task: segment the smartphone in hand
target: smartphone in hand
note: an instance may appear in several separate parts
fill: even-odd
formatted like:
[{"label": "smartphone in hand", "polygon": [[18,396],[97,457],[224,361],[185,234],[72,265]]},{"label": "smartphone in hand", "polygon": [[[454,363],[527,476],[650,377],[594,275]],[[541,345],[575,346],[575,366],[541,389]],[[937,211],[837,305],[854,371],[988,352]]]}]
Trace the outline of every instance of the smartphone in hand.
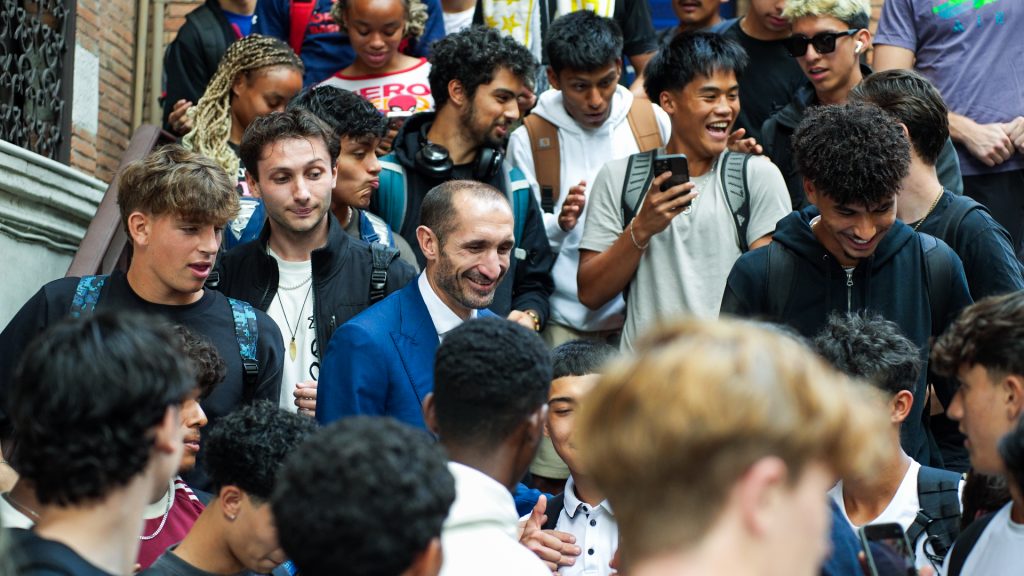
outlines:
[{"label": "smartphone in hand", "polygon": [[894,523],[867,524],[857,531],[865,554],[867,567],[870,576],[917,576],[915,552],[908,540],[901,525]]},{"label": "smartphone in hand", "polygon": [[[685,154],[674,154],[654,157],[654,175],[656,176],[666,172],[671,172],[671,177],[660,185],[661,192],[673,187],[689,181],[688,164],[687,158]],[[680,208],[684,209],[690,206],[690,202],[688,202]]]}]

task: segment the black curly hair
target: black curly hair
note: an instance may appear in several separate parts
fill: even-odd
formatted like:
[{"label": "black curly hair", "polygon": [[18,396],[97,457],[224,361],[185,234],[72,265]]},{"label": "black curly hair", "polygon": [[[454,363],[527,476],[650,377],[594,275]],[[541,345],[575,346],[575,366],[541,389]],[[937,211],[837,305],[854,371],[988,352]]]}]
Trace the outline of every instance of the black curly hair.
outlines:
[{"label": "black curly hair", "polygon": [[30,344],[15,372],[8,405],[18,441],[18,472],[33,483],[40,503],[65,506],[100,500],[116,489],[125,486],[147,466],[153,449],[153,430],[171,408],[177,410],[196,385],[190,364],[181,353],[181,341],[170,325],[156,318],[135,313],[105,311],[55,324]]},{"label": "black curly hair", "polygon": [[600,16],[589,10],[580,10],[556,18],[551,24],[544,42],[544,53],[551,68],[557,74],[566,69],[581,72],[592,72],[614,63],[621,58],[623,47],[623,37],[620,27],[613,19]]},{"label": "black curly hair", "polygon": [[830,314],[824,327],[814,339],[816,351],[838,370],[850,376],[862,378],[888,394],[894,395],[903,390],[913,392],[922,366],[921,352],[917,346],[903,335],[898,325],[876,313],[864,312],[843,314],[834,313]]},{"label": "black curly hair", "polygon": [[1019,420],[1015,428],[1000,440],[997,447],[1000,456],[1003,460],[1006,467],[1009,473],[1009,479],[1016,484],[1017,490],[1024,490],[1024,420]]},{"label": "black curly hair", "polygon": [[644,69],[645,82],[644,89],[651,102],[658,103],[662,92],[683,90],[698,74],[709,78],[717,71],[733,71],[738,81],[749,62],[748,54],[739,43],[723,35],[701,31],[695,32],[689,31],[678,34],[668,46],[662,48],[653,56]]},{"label": "black curly hair", "polygon": [[403,573],[434,538],[439,537],[442,525],[455,496],[454,480],[447,468],[445,452],[426,434],[389,418],[354,417],[337,422],[321,430],[290,455],[282,468],[272,500],[272,508],[282,547],[304,576],[334,576],[342,565],[349,576],[391,576]]},{"label": "black curly hair", "polygon": [[818,192],[827,196],[840,205],[874,206],[894,199],[909,168],[910,156],[909,143],[896,119],[877,106],[869,103],[849,103],[844,105],[826,105],[809,108],[792,137],[792,148],[796,165],[803,178],[810,181]]},{"label": "black curly hair", "polygon": [[193,367],[196,385],[199,390],[199,398],[204,399],[209,397],[215,387],[226,378],[226,364],[213,343],[205,336],[190,329],[183,325],[176,325],[175,330],[181,340],[181,347]]},{"label": "black curly hair", "polygon": [[331,156],[337,158],[340,153],[340,144],[343,137],[357,139],[368,135],[379,138],[384,134],[388,120],[368,101],[354,93],[335,86],[322,85],[307,88],[289,102],[287,110],[302,109],[314,115],[328,125],[333,130],[333,137],[328,145]]},{"label": "black curly hair", "polygon": [[500,444],[532,413],[546,402],[552,376],[552,366],[549,351],[536,333],[516,323],[500,318],[485,318],[465,322],[447,334],[437,351],[434,372],[434,405],[440,436],[444,444],[477,447],[488,447]]},{"label": "black curly hair", "polygon": [[475,26],[447,36],[433,43],[431,48],[429,82],[436,109],[440,110],[449,101],[448,85],[451,80],[459,80],[469,98],[473,98],[479,86],[491,83],[496,73],[503,68],[508,70],[515,76],[525,82],[532,82],[538,66],[531,52],[523,45],[493,29],[480,26]]},{"label": "black curly hair", "polygon": [[260,401],[241,408],[219,420],[205,438],[203,449],[205,468],[210,478],[212,492],[216,494],[225,486],[236,486],[258,502],[269,500],[275,485],[275,477],[281,464],[292,451],[317,429],[315,420],[280,409],[277,405],[268,401]]}]

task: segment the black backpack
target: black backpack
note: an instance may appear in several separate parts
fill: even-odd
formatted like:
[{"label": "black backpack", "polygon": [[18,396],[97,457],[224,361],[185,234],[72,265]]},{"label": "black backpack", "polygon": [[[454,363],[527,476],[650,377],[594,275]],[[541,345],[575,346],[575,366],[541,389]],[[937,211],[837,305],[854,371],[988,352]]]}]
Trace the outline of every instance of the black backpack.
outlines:
[{"label": "black backpack", "polygon": [[922,466],[919,471],[917,485],[920,508],[914,521],[906,532],[908,540],[914,547],[919,537],[926,536],[924,551],[934,566],[941,566],[949,550],[959,534],[961,507],[959,496],[959,486],[962,476],[958,473],[931,467]]}]

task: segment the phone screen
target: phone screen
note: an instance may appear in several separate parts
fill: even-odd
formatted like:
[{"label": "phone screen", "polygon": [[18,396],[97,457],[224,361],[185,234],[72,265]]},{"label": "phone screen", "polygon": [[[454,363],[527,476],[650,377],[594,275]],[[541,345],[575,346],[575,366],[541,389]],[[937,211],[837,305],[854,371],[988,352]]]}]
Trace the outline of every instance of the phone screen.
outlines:
[{"label": "phone screen", "polygon": [[859,531],[871,576],[917,576],[915,565],[915,553],[907,539],[901,525],[894,523],[863,526]]}]

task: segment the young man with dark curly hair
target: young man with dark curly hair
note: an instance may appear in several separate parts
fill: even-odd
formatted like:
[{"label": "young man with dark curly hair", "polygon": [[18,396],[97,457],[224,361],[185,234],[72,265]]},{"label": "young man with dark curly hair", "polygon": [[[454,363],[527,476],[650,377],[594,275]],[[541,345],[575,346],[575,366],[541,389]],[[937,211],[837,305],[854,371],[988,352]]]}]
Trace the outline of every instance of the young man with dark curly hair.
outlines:
[{"label": "young man with dark curly hair", "polygon": [[424,415],[428,428],[438,436],[450,459],[448,467],[455,479],[456,498],[442,532],[444,557],[441,576],[456,576],[485,573],[494,576],[548,576],[556,567],[547,567],[528,548],[517,541],[518,517],[512,492],[529,467],[543,433],[547,410],[547,396],[552,374],[550,355],[542,340],[523,327],[497,318],[488,318],[464,323],[447,334],[437,353],[434,390],[424,401]]},{"label": "young man with dark curly hair", "polygon": [[[896,219],[896,199],[910,162],[910,145],[901,127],[891,116],[873,104],[819,106],[809,110],[795,132],[792,145],[810,207],[779,220],[771,245],[742,255],[732,268],[725,289],[720,312],[745,317],[757,317],[789,325],[811,339],[824,325],[831,311],[849,312],[870,309],[897,323],[902,331],[924,354],[930,337],[939,334],[960,309],[971,302],[961,262],[946,244],[929,236],[916,234],[910,227]],[[942,464],[941,456],[926,432],[927,371],[923,369],[913,390],[913,409],[900,431],[903,449],[922,464]]]},{"label": "young man with dark curly hair", "polygon": [[13,530],[17,574],[79,574],[86,575],[131,574],[136,561],[145,507],[168,488],[168,483],[178,469],[184,446],[179,411],[195,385],[195,376],[171,327],[150,317],[129,313],[103,312],[58,323],[31,342],[13,378],[10,393],[10,416],[22,441],[16,460],[21,477],[32,486],[40,508],[28,509],[24,503],[8,498],[8,502],[34,519],[35,528]]},{"label": "young man with dark curly hair", "polygon": [[[67,277],[47,283],[19,310],[0,336],[0,439],[12,433],[6,421],[6,396],[13,367],[31,337],[64,317],[106,310],[135,310],[186,326],[210,339],[227,365],[225,380],[201,405],[211,424],[242,405],[261,399],[279,399],[283,357],[282,333],[269,315],[240,300],[232,300],[204,285],[213,272],[227,222],[237,214],[240,205],[234,183],[220,166],[208,158],[175,145],[168,145],[125,167],[118,177],[118,204],[123,228],[132,246],[131,259],[126,272],[115,271],[108,276]],[[202,467],[197,467],[188,477],[190,485],[202,489],[207,486]]]},{"label": "young man with dark curly hair", "polygon": [[1024,543],[1024,495],[1020,489],[1019,462],[1011,469],[1000,455],[1000,439],[1020,425],[1024,407],[1024,291],[986,298],[966,308],[935,343],[930,357],[937,373],[958,378],[959,386],[947,408],[948,417],[956,421],[965,436],[972,468],[980,474],[1008,476],[1012,500],[993,514],[977,519],[961,534],[948,557],[944,573],[951,576],[976,576],[1011,573],[1019,569],[1021,547]]},{"label": "young man with dark curly hair", "polygon": [[337,327],[385,296],[403,287],[415,274],[412,266],[397,260],[397,251],[375,242],[372,246],[345,233],[330,211],[332,190],[336,180],[335,147],[328,144],[335,139],[329,127],[306,110],[294,110],[272,113],[253,120],[242,137],[240,152],[250,190],[263,204],[268,217],[257,240],[237,246],[220,259],[216,289],[231,297],[249,302],[273,318],[281,330],[285,351],[279,401],[282,408],[312,416],[315,412],[322,350]]},{"label": "young man with dark curly hair", "polygon": [[168,548],[144,574],[148,576],[217,575],[233,575],[246,571],[268,575],[286,559],[279,543],[270,503],[278,472],[286,457],[316,431],[316,423],[309,418],[288,412],[269,402],[261,402],[239,410],[225,418],[210,432],[204,457],[213,484],[214,498],[205,509],[181,543]]},{"label": "young man with dark curly hair", "polygon": [[855,529],[868,524],[897,523],[904,529],[915,552],[917,569],[931,566],[938,571],[959,530],[963,482],[959,473],[920,465],[899,448],[899,430],[909,415],[913,402],[913,392],[922,364],[920,350],[902,334],[896,324],[873,313],[831,314],[825,327],[813,340],[816,351],[838,370],[849,376],[865,380],[884,394],[887,404],[884,412],[892,425],[884,433],[892,445],[891,456],[869,474],[842,478],[828,493],[841,511],[840,520]]},{"label": "young man with dark curly hair", "polygon": [[343,565],[348,576],[374,576],[380,574],[408,576],[436,576],[442,563],[441,529],[455,496],[454,480],[446,465],[447,458],[443,450],[428,435],[388,418],[357,417],[344,420],[319,431],[291,454],[285,462],[272,498],[272,507],[282,547],[303,576],[336,576]]},{"label": "young man with dark curly hair", "polygon": [[492,186],[508,196],[514,209],[516,236],[507,280],[500,285],[489,308],[495,313],[539,331],[546,323],[549,311],[548,299],[553,290],[551,271],[553,258],[545,231],[541,212],[521,172],[504,163],[504,147],[513,123],[520,117],[517,101],[538,66],[526,48],[495,30],[477,27],[448,36],[432,45],[430,84],[437,111],[416,114],[405,122],[395,139],[392,153],[380,159],[383,166],[378,192],[371,198],[370,209],[380,215],[411,245],[422,268],[427,262],[417,240],[420,208],[426,193],[432,188],[448,180],[475,180]]}]

